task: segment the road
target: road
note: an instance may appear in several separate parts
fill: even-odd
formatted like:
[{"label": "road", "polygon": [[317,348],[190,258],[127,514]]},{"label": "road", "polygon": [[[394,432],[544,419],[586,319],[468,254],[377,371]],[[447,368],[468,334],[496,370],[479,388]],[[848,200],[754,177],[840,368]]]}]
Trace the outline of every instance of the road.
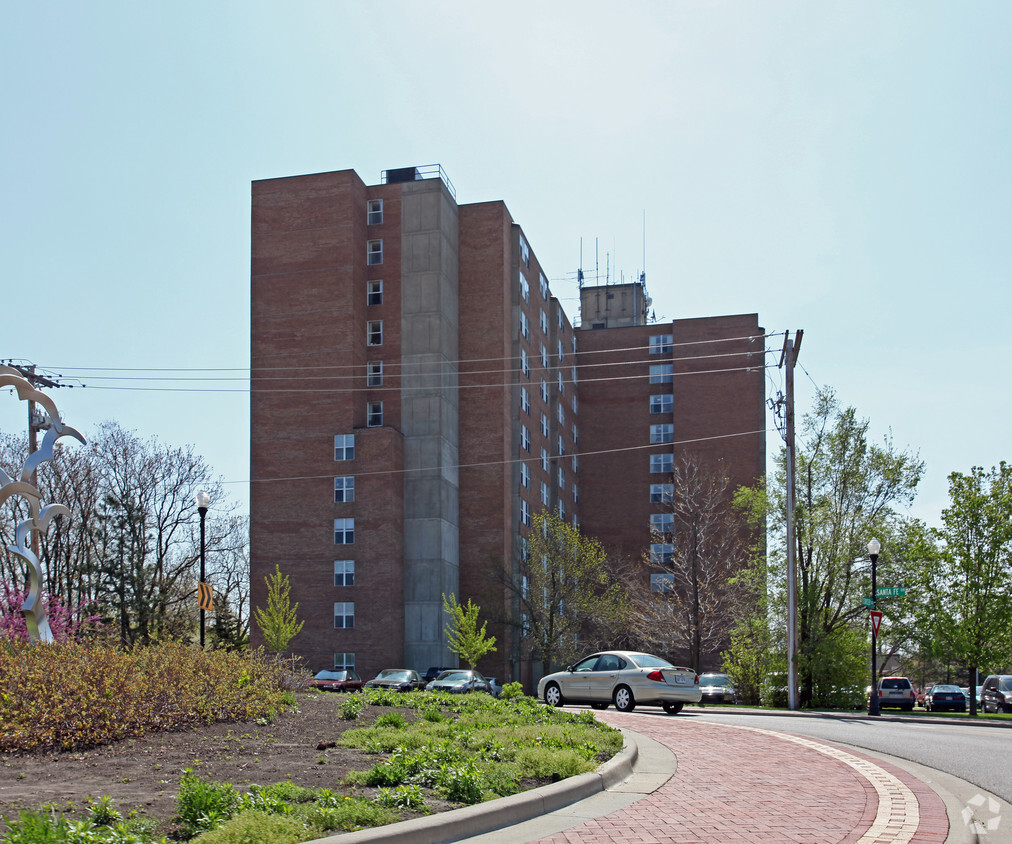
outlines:
[{"label": "road", "polygon": [[1012,725],[966,725],[941,719],[883,717],[875,719],[860,715],[836,714],[821,716],[815,714],[769,713],[756,710],[736,711],[728,708],[699,710],[690,707],[677,717],[699,718],[711,722],[757,727],[828,740],[887,754],[949,773],[1012,803]]}]

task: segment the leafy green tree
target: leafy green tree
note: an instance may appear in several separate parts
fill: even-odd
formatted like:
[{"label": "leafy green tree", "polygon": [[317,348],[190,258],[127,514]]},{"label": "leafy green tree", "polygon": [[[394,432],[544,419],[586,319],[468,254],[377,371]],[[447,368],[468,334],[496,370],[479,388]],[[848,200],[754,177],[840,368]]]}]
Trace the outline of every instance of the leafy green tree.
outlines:
[{"label": "leafy green tree", "polygon": [[[950,506],[943,511],[940,535],[944,545],[940,559],[922,568],[921,580],[925,597],[921,620],[937,642],[968,669],[970,687],[976,685],[976,669],[992,669],[1012,663],[1012,546],[1012,466],[1004,462],[988,471],[974,466],[967,475],[954,471],[949,477]],[[971,699],[971,711],[975,711],[975,699]]]},{"label": "leafy green tree", "polygon": [[254,617],[263,635],[266,648],[271,652],[279,654],[286,649],[289,643],[303,628],[304,622],[297,619],[298,603],[291,604],[290,585],[288,576],[281,573],[279,565],[276,564],[274,575],[268,575],[265,579],[268,589],[268,603],[266,608],[257,607],[254,611]]},{"label": "leafy green tree", "polygon": [[480,659],[487,654],[496,651],[495,645],[496,637],[486,635],[487,622],[482,622],[480,630],[478,626],[479,606],[473,603],[469,597],[466,605],[461,605],[452,593],[448,599],[445,593],[442,597],[444,611],[448,618],[446,628],[449,649],[465,661],[472,670]]},{"label": "leafy green tree", "polygon": [[495,587],[500,595],[505,591],[511,614],[504,621],[514,630],[520,658],[541,661],[546,673],[558,665],[570,663],[589,649],[614,643],[624,631],[627,609],[626,591],[614,576],[605,550],[598,540],[582,535],[579,530],[550,512],[542,512],[533,517],[530,529],[514,561],[495,570]]},{"label": "leafy green tree", "polygon": [[[796,501],[793,536],[786,536],[786,454],[781,451],[777,471],[767,490],[757,488],[750,493],[753,512],[767,514],[770,546],[768,565],[772,635],[780,648],[786,648],[786,542],[795,543],[798,580],[798,672],[802,705],[821,705],[828,691],[862,683],[868,619],[861,598],[871,593],[866,545],[873,536],[881,540],[884,550],[880,560],[889,559],[896,585],[914,570],[914,560],[902,558],[900,538],[909,532],[911,520],[901,513],[913,499],[925,465],[915,454],[895,448],[890,436],[879,446],[868,441],[869,420],[859,418],[854,407],[842,408],[831,390],[823,389],[817,394],[814,409],[804,416],[798,438]],[[863,635],[854,635],[855,628],[866,631]]]}]

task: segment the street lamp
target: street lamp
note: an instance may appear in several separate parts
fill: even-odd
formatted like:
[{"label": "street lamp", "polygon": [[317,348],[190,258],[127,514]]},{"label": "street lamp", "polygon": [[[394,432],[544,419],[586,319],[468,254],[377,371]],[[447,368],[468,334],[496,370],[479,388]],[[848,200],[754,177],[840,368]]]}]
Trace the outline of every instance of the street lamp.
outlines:
[{"label": "street lamp", "polygon": [[[205,582],[205,519],[211,498],[203,489],[195,494],[195,501],[200,517],[200,574],[198,588],[198,601],[200,593],[200,586]],[[200,615],[200,645],[203,650],[205,643],[205,611],[201,602]]]},{"label": "street lamp", "polygon": [[[877,634],[874,615],[872,615],[872,641],[871,660],[872,682],[868,712],[869,716],[880,716],[880,704],[877,683]],[[867,546],[871,563],[871,588],[872,614],[875,610],[877,582],[876,577],[877,560],[881,547],[881,543],[873,537]]]}]

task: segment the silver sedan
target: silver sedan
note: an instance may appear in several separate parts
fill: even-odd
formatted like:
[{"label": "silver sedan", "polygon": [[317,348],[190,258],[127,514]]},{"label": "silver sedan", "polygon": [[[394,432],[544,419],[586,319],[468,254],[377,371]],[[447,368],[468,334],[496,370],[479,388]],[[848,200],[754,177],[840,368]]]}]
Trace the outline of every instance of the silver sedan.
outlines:
[{"label": "silver sedan", "polygon": [[548,705],[561,706],[567,703],[587,703],[596,709],[606,709],[612,702],[619,711],[630,712],[638,705],[659,705],[669,714],[679,713],[685,703],[698,703],[701,698],[698,675],[690,668],[675,667],[665,659],[645,653],[625,651],[608,651],[592,654],[564,670],[543,677],[538,683],[538,694]]}]

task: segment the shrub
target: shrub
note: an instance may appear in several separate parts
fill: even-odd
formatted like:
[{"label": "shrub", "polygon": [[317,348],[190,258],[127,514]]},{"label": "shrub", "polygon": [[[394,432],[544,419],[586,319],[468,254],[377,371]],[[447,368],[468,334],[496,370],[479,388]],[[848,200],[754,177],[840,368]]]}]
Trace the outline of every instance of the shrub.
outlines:
[{"label": "shrub", "polygon": [[203,833],[193,840],[191,844],[250,844],[250,842],[271,842],[271,844],[298,844],[306,839],[308,831],[305,825],[295,818],[258,811],[246,811],[235,816],[215,829]]},{"label": "shrub", "polygon": [[385,726],[400,729],[404,729],[407,723],[402,714],[398,712],[392,712],[381,715],[374,724],[379,727]]},{"label": "shrub", "polygon": [[357,720],[364,706],[361,699],[355,696],[349,696],[341,702],[339,709],[341,716],[344,720]]},{"label": "shrub", "polygon": [[380,788],[373,800],[376,804],[390,808],[413,811],[427,814],[429,810],[425,802],[423,791],[417,784],[406,784],[390,788]]},{"label": "shrub", "polygon": [[232,784],[207,781],[192,773],[191,769],[186,769],[183,774],[177,799],[177,817],[183,837],[190,838],[203,831],[214,829],[233,815],[240,805],[240,798]]},{"label": "shrub", "polygon": [[521,683],[517,682],[511,682],[502,687],[499,697],[500,700],[509,700],[524,697],[523,687]]}]

